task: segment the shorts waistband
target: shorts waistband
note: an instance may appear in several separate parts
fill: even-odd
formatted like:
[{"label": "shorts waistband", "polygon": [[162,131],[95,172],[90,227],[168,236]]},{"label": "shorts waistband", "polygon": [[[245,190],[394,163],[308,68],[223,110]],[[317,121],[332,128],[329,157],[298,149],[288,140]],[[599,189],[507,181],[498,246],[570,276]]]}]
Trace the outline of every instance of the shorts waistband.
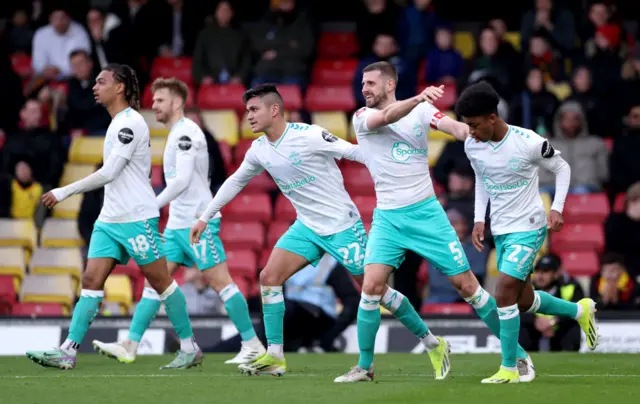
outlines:
[{"label": "shorts waistband", "polygon": [[437,199],[435,195],[431,195],[423,200],[403,207],[392,209],[385,210],[376,208],[378,210],[382,212],[405,213],[414,212],[412,211],[418,210],[424,207],[437,202]]}]

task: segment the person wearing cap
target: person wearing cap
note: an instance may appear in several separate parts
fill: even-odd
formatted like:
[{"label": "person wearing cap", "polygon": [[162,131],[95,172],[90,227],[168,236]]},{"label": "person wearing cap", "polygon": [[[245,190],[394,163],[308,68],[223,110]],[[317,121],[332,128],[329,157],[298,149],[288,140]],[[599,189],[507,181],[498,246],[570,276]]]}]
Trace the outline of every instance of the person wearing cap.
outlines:
[{"label": "person wearing cap", "polygon": [[[541,341],[548,340],[549,351],[579,351],[581,341],[579,324],[571,319],[534,313],[523,313],[521,319],[521,327],[519,341],[522,347],[528,351],[540,351]],[[552,253],[542,257],[536,265],[532,280],[535,289],[544,291],[554,296],[568,301],[577,302],[585,296],[583,289],[575,279],[563,271],[560,258]]]}]

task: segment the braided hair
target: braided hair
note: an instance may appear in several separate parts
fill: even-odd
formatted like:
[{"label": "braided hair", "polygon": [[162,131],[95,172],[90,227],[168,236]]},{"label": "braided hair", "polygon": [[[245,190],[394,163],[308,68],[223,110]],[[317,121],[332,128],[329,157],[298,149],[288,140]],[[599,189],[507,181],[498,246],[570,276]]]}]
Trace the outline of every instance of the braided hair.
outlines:
[{"label": "braided hair", "polygon": [[112,72],[116,82],[124,84],[125,89],[124,92],[124,96],[129,106],[136,110],[140,110],[140,92],[138,79],[134,70],[129,65],[112,63],[103,68],[103,70]]}]

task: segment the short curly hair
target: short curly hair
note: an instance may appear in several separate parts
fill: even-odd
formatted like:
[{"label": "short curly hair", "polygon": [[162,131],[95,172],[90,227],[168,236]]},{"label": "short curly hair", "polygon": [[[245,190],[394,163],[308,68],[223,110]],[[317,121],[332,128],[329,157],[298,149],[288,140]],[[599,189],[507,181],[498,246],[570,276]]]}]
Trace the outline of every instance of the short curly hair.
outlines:
[{"label": "short curly hair", "polygon": [[456,112],[459,117],[473,117],[489,115],[493,113],[497,115],[500,98],[498,94],[492,86],[487,81],[482,81],[466,88],[459,97],[456,104]]}]

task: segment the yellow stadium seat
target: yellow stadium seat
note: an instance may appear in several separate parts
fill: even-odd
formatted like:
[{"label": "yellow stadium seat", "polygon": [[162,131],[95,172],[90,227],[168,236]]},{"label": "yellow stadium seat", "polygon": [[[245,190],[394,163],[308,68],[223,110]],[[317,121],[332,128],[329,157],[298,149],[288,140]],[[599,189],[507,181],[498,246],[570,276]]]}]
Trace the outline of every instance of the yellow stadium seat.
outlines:
[{"label": "yellow stadium seat", "polygon": [[210,132],[217,141],[222,141],[226,142],[231,146],[235,146],[238,141],[239,128],[238,119],[236,112],[231,110],[220,110],[218,111],[202,111],[202,119],[204,127]]},{"label": "yellow stadium seat", "polygon": [[41,246],[47,248],[65,248],[80,247],[84,245],[84,242],[79,233],[78,229],[78,225],[76,220],[49,218],[45,222],[41,232]]},{"label": "yellow stadium seat", "polygon": [[545,192],[539,193],[542,200],[544,207],[546,213],[549,214],[552,203],[552,202],[551,198],[549,194]]},{"label": "yellow stadium seat", "polygon": [[315,112],[311,114],[312,123],[321,127],[327,130],[336,136],[345,140],[348,140],[348,124],[346,114],[342,112]]},{"label": "yellow stadium seat", "polygon": [[348,141],[355,143],[357,143],[357,137],[356,135],[352,120],[348,124]]},{"label": "yellow stadium seat", "polygon": [[34,222],[28,219],[0,219],[0,246],[15,246],[24,248],[30,251],[37,245],[37,236]]},{"label": "yellow stadium seat", "polygon": [[26,267],[25,262],[25,255],[24,250],[20,247],[0,247],[0,275],[6,275],[14,277],[13,278],[15,290],[20,290],[20,286],[25,274]]},{"label": "yellow stadium seat", "polygon": [[133,302],[131,282],[129,277],[125,275],[112,275],[107,278],[104,286],[105,294],[105,301],[107,302],[120,304],[123,314],[127,314]]},{"label": "yellow stadium seat", "polygon": [[162,138],[157,137],[157,138],[150,138],[151,151],[151,155],[152,165],[162,165],[163,158],[165,146],[166,144],[167,138]]},{"label": "yellow stadium seat", "polygon": [[82,136],[73,138],[69,151],[69,163],[94,164],[102,163],[103,157],[103,151],[104,137],[87,137]]},{"label": "yellow stadium seat", "polygon": [[151,137],[167,137],[169,133],[169,129],[166,128],[165,125],[157,121],[155,115],[155,111],[147,109],[145,110],[141,110],[140,113],[143,117],[149,128]]},{"label": "yellow stadium seat", "polygon": [[68,275],[72,277],[74,290],[78,290],[83,270],[83,261],[79,248],[37,248],[33,255],[30,266],[30,273],[40,275]]},{"label": "yellow stadium seat", "polygon": [[537,256],[540,257],[547,254],[549,251],[549,242],[550,236],[548,230],[546,236],[546,237],[544,242],[540,249],[540,250]]},{"label": "yellow stadium seat", "polygon": [[436,164],[447,142],[443,140],[436,140],[428,139],[428,157],[429,167],[434,167]]},{"label": "yellow stadium seat", "polygon": [[52,216],[55,218],[66,219],[77,219],[78,214],[80,209],[83,198],[82,194],[77,194],[70,197],[59,203],[54,207]]},{"label": "yellow stadium seat", "polygon": [[504,39],[508,42],[513,45],[513,47],[518,51],[522,50],[521,49],[521,37],[520,32],[515,31],[517,32],[508,32],[504,35]]},{"label": "yellow stadium seat", "polygon": [[[437,130],[431,129],[429,133],[429,139],[438,139],[448,141],[455,141],[454,137],[441,131]],[[452,119],[455,120],[457,119],[455,113],[452,111],[444,111],[443,113]]]},{"label": "yellow stadium seat", "polygon": [[562,82],[556,83],[548,82],[545,88],[554,95],[559,101],[563,101],[569,97],[572,93],[572,90],[570,84],[566,82]]},{"label": "yellow stadium seat", "polygon": [[[265,133],[261,132],[257,133],[253,133],[249,124],[246,114],[242,118],[240,124],[240,139],[254,139],[260,137]],[[289,121],[290,116],[290,112],[285,110],[285,120]]]},{"label": "yellow stadium seat", "polygon": [[465,59],[469,59],[474,56],[475,52],[475,40],[473,36],[470,32],[454,32],[454,47],[461,55]]},{"label": "yellow stadium seat", "polygon": [[60,187],[65,186],[84,178],[92,174],[95,170],[95,165],[87,164],[79,164],[67,163],[64,168],[63,174],[60,183]]},{"label": "yellow stadium seat", "polygon": [[63,305],[68,309],[71,308],[75,299],[75,292],[72,279],[69,275],[27,275],[24,279],[21,291],[21,302],[28,303],[59,303]]},{"label": "yellow stadium seat", "polygon": [[490,251],[490,252],[488,257],[486,271],[487,269],[487,277],[497,277],[498,275],[497,256],[496,250],[495,248]]}]

